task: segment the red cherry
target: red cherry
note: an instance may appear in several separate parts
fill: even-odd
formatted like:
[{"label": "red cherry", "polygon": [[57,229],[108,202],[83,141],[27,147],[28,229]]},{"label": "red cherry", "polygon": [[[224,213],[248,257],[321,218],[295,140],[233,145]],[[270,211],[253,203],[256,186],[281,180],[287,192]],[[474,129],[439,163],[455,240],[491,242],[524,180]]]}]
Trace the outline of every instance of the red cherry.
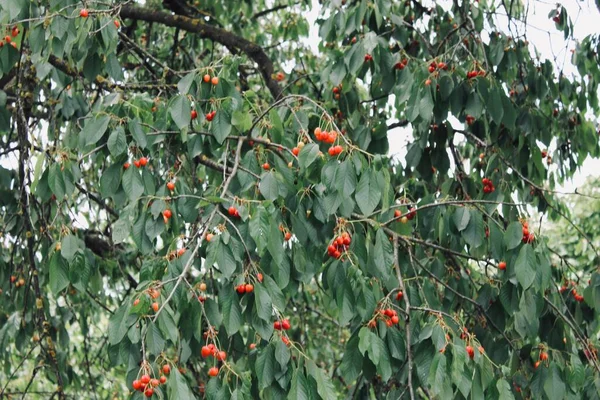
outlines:
[{"label": "red cherry", "polygon": [[261,284],[263,281],[263,277],[262,273],[257,273],[257,279]]},{"label": "red cherry", "polygon": [[80,17],[85,18],[86,18],[90,15],[89,14],[88,10],[84,8],[80,10]]},{"label": "red cherry", "polygon": [[170,366],[167,364],[165,364],[164,366],[163,364],[162,371],[165,375],[169,375],[171,370]]},{"label": "red cherry", "polygon": [[268,171],[268,170],[272,169],[271,168],[269,163],[264,163],[262,166],[263,169]]},{"label": "red cherry", "polygon": [[226,358],[226,352],[224,351],[218,351],[215,356],[217,360],[222,361],[224,361]]},{"label": "red cherry", "polygon": [[256,348],[256,344],[255,343],[251,343],[249,346],[249,347],[250,350],[254,350]]},{"label": "red cherry", "polygon": [[149,383],[151,379],[149,375],[146,374],[141,377],[140,382],[145,385]]},{"label": "red cherry", "polygon": [[210,82],[211,78],[209,74],[205,74],[203,77],[203,81],[206,83]]},{"label": "red cherry", "polygon": [[152,388],[147,388],[144,393],[145,396],[149,398],[152,397],[154,392]]},{"label": "red cherry", "polygon": [[429,66],[428,69],[429,72],[432,73],[436,70],[436,67],[434,66]]},{"label": "red cherry", "polygon": [[114,20],[114,24],[117,29],[121,28],[120,27],[120,21],[118,20]]},{"label": "red cherry", "polygon": [[201,349],[201,354],[203,358],[207,358],[208,357],[212,354],[212,352],[211,348],[207,346],[203,346]]},{"label": "red cherry", "polygon": [[498,268],[501,270],[505,270],[506,268],[506,262],[502,261],[500,263],[499,261]]},{"label": "red cherry", "polygon": [[160,381],[159,379],[160,384],[165,384],[167,380],[166,376],[162,375],[161,377],[160,375]]},{"label": "red cherry", "polygon": [[282,325],[281,321],[275,321],[273,325],[275,330],[280,330],[282,329]]},{"label": "red cherry", "polygon": [[123,165],[123,169],[127,170],[130,166],[131,164],[129,162],[125,162]]},{"label": "red cherry", "polygon": [[142,383],[138,380],[134,380],[132,384],[133,389],[136,390],[140,390],[142,387]]},{"label": "red cherry", "polygon": [[401,215],[402,214],[400,210],[396,209],[394,212],[394,216],[395,218],[399,218]]},{"label": "red cherry", "polygon": [[152,379],[150,384],[155,387],[159,385],[160,383],[161,382],[157,379]]},{"label": "red cherry", "polygon": [[234,206],[230,206],[228,210],[229,215],[234,216],[236,215],[237,211],[237,210]]},{"label": "red cherry", "polygon": [[163,211],[163,216],[168,219],[172,217],[172,211],[169,209],[167,209]]},{"label": "red cherry", "polygon": [[174,191],[175,187],[175,183],[171,181],[166,184],[168,190],[173,191]]},{"label": "red cherry", "polygon": [[196,110],[191,110],[191,119],[194,120],[197,118],[198,114]]},{"label": "red cherry", "polygon": [[248,293],[252,293],[254,289],[254,286],[251,284],[246,284],[245,287],[245,292]]},{"label": "red cherry", "polygon": [[401,301],[403,297],[404,296],[402,291],[399,291],[396,296],[396,300],[399,301]]},{"label": "red cherry", "polygon": [[140,165],[143,167],[147,165],[148,161],[149,160],[145,157],[141,157],[139,160]]},{"label": "red cherry", "polygon": [[474,357],[474,350],[472,346],[468,345],[467,347],[466,345],[466,350],[469,357],[469,358],[473,359]]},{"label": "red cherry", "polygon": [[242,294],[244,294],[246,291],[245,285],[243,284],[239,285],[236,288],[237,293]]},{"label": "red cherry", "polygon": [[384,311],[384,315],[390,317],[392,317],[394,315],[392,310],[390,309],[385,309]]},{"label": "red cherry", "polygon": [[394,324],[398,324],[399,322],[399,317],[396,315],[394,315],[393,317],[392,315],[391,322]]},{"label": "red cherry", "polygon": [[215,367],[211,367],[208,372],[208,375],[212,377],[216,377],[217,376],[219,372],[219,368]]},{"label": "red cherry", "polygon": [[159,304],[157,302],[153,302],[151,306],[154,312],[158,312],[159,308]]},{"label": "red cherry", "polygon": [[136,160],[133,162],[136,167],[139,168],[141,167],[141,164],[139,160]]},{"label": "red cherry", "polygon": [[138,305],[140,301],[140,299],[135,299],[133,303],[133,305],[134,307]]},{"label": "red cherry", "polygon": [[285,330],[289,330],[291,327],[291,325],[288,319],[284,319],[281,324],[282,329]]},{"label": "red cherry", "polygon": [[298,156],[300,149],[298,147],[294,147],[292,150],[292,154],[295,156]]},{"label": "red cherry", "polygon": [[17,37],[19,33],[19,29],[15,26],[14,28],[13,26],[11,33],[13,37]]}]

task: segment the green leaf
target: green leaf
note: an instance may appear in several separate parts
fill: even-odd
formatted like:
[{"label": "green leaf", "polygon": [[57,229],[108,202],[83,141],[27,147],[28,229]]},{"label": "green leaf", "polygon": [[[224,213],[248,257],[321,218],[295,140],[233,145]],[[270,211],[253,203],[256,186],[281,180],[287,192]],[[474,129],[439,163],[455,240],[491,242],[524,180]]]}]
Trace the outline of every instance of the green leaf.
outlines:
[{"label": "green leaf", "polygon": [[260,192],[265,199],[273,201],[279,197],[279,183],[275,177],[275,173],[273,171],[269,171],[261,176],[259,187]]},{"label": "green leaf", "polygon": [[472,247],[476,248],[483,244],[485,237],[485,233],[483,221],[481,213],[475,210],[470,210],[470,219],[469,223],[467,227],[461,234],[466,243]]},{"label": "green leaf", "polygon": [[464,207],[458,207],[455,212],[453,216],[453,220],[455,225],[458,230],[458,231],[462,231],[466,229],[470,221],[470,217],[471,215],[468,208]]},{"label": "green leaf", "polygon": [[515,268],[516,276],[518,281],[524,289],[529,288],[535,279],[536,275],[535,268],[536,262],[536,258],[533,249],[530,244],[525,244],[521,249],[515,263]]},{"label": "green leaf", "polygon": [[104,171],[101,176],[100,181],[100,192],[103,197],[106,198],[113,196],[117,191],[121,182],[121,172],[123,169],[122,165],[118,164],[113,164]]},{"label": "green leaf", "polygon": [[486,106],[488,112],[495,123],[499,125],[502,121],[504,114],[502,99],[505,95],[499,89],[495,88],[491,90],[490,89],[489,93]]},{"label": "green leaf", "polygon": [[264,289],[262,284],[257,284],[254,291],[255,295],[254,298],[258,316],[265,321],[271,321],[272,309],[272,301],[270,296],[268,292]]},{"label": "green leaf", "polygon": [[190,103],[187,97],[183,95],[179,95],[174,98],[169,107],[169,112],[172,119],[180,130],[188,127],[190,123],[191,119],[191,108]]},{"label": "green leaf", "polygon": [[48,184],[54,195],[59,199],[63,199],[66,194],[66,185],[63,173],[60,164],[56,163],[49,167],[48,180]]},{"label": "green leaf", "polygon": [[115,157],[120,155],[124,153],[127,149],[127,143],[125,133],[123,127],[119,127],[113,131],[110,135],[108,139],[107,144],[109,150],[112,156]]},{"label": "green leaf", "polygon": [[275,342],[275,358],[283,370],[285,369],[291,357],[290,351],[287,345],[280,340]]},{"label": "green leaf", "polygon": [[68,266],[66,262],[61,255],[56,251],[52,256],[49,265],[49,282],[51,291],[56,295],[60,293],[69,285],[70,281],[69,282]]},{"label": "green leaf", "polygon": [[131,227],[129,221],[125,219],[120,218],[113,224],[112,231],[112,239],[115,244],[119,244],[126,240],[129,236]]},{"label": "green leaf", "polygon": [[164,340],[157,324],[149,322],[149,326],[147,330],[146,336],[146,340],[147,350],[150,354],[155,355],[159,355],[163,351],[165,344],[165,340]]},{"label": "green leaf", "polygon": [[237,297],[237,293],[233,290],[227,290],[220,293],[219,298],[223,315],[223,324],[229,337],[238,332],[243,322],[241,308]]},{"label": "green leaf", "polygon": [[552,363],[550,367],[550,373],[548,377],[544,383],[544,393],[548,396],[549,400],[561,400],[565,398],[566,392],[566,386],[563,380],[561,372],[556,364]]},{"label": "green leaf", "polygon": [[138,199],[144,192],[144,183],[141,175],[138,169],[129,167],[123,174],[122,182],[123,188],[128,197],[130,201],[134,201]]},{"label": "green leaf", "polygon": [[228,136],[231,132],[232,128],[230,120],[230,115],[223,107],[217,111],[213,120],[211,124],[210,130],[213,135],[219,144],[222,145]]},{"label": "green leaf", "polygon": [[345,348],[340,367],[340,370],[344,378],[348,382],[352,382],[358,377],[362,370],[363,360],[363,355],[359,349],[359,342],[360,340],[358,335],[353,335],[347,343]]},{"label": "green leaf", "polygon": [[350,197],[354,192],[356,188],[357,179],[355,170],[353,166],[350,161],[344,161],[338,165],[335,177],[335,181],[336,189],[342,194],[346,197]]},{"label": "green leaf", "polygon": [[131,132],[132,136],[139,146],[139,147],[143,149],[147,147],[147,137],[138,119],[137,118],[129,121],[128,126],[129,131]]},{"label": "green leaf", "polygon": [[61,254],[67,261],[71,262],[78,251],[81,247],[80,244],[80,240],[76,236],[72,235],[67,235],[62,239],[61,244]]},{"label": "green leaf", "polygon": [[317,367],[315,363],[311,360],[306,362],[307,368],[309,373],[315,380],[317,384],[317,391],[323,400],[335,400],[338,398],[336,395],[333,384],[328,374],[324,371]]},{"label": "green leaf", "polygon": [[356,202],[363,214],[367,216],[373,213],[380,201],[382,193],[381,194],[381,189],[377,184],[376,179],[371,180],[372,171],[364,171],[358,183],[355,196]]},{"label": "green leaf", "polygon": [[172,368],[171,373],[167,381],[168,383],[167,388],[168,394],[170,399],[180,399],[184,400],[191,399],[195,399],[184,376],[179,372],[177,368]]},{"label": "green leaf", "polygon": [[302,371],[301,368],[297,368],[294,372],[289,393],[288,394],[287,400],[310,400],[310,388],[309,383],[307,378]]},{"label": "green leaf", "polygon": [[309,143],[304,146],[300,151],[298,157],[299,162],[299,166],[302,171],[306,170],[317,158],[320,150],[318,146],[313,143]]},{"label": "green leaf", "polygon": [[271,385],[275,377],[275,362],[274,347],[271,343],[263,349],[258,356],[254,367],[257,375],[259,387],[261,390]]},{"label": "green leaf", "polygon": [[523,229],[521,223],[517,222],[511,222],[508,226],[504,235],[504,243],[507,249],[507,250],[511,250],[517,247],[521,243],[523,235],[522,230]]},{"label": "green leaf", "polygon": [[93,145],[97,143],[102,137],[107,129],[111,118],[107,115],[99,115],[88,121],[83,129],[80,134],[83,139],[86,146]]},{"label": "green leaf", "polygon": [[181,79],[177,84],[178,89],[181,94],[186,96],[189,92],[196,76],[196,72],[191,72]]},{"label": "green leaf", "polygon": [[237,110],[232,113],[231,124],[237,128],[241,132],[245,132],[252,127],[252,119],[250,113],[238,110]]},{"label": "green leaf", "polygon": [[499,395],[499,400],[514,400],[514,397],[509,384],[506,380],[502,379],[499,379],[496,384],[496,387],[498,391]]},{"label": "green leaf", "polygon": [[131,318],[130,312],[131,302],[126,300],[111,316],[109,320],[108,335],[108,340],[111,345],[115,345],[120,343],[125,336],[129,328],[135,321],[135,317]]}]

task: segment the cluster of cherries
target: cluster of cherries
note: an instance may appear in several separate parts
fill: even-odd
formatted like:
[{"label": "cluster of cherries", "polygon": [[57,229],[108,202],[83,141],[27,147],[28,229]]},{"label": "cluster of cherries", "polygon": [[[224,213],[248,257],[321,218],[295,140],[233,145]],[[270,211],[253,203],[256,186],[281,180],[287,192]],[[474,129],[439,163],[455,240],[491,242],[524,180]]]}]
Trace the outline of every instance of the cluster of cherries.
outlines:
[{"label": "cluster of cherries", "polygon": [[[315,136],[316,140],[326,143],[331,144],[335,143],[338,134],[334,131],[329,132],[321,130],[318,126],[314,131]],[[338,155],[343,151],[343,147],[340,145],[331,146],[328,150],[329,156],[334,156]]]},{"label": "cluster of cherries", "polygon": [[432,73],[436,71],[436,69],[445,70],[449,69],[448,68],[447,64],[443,62],[436,63],[435,61],[432,61],[429,66],[428,69],[429,73]]},{"label": "cluster of cherries", "polygon": [[254,289],[254,287],[252,284],[248,283],[242,283],[236,287],[236,290],[238,294],[252,293]]},{"label": "cluster of cherries", "polygon": [[219,82],[219,78],[216,76],[211,77],[209,74],[205,74],[203,77],[203,81],[206,83],[212,83],[212,85],[217,86]]},{"label": "cluster of cherries", "polygon": [[482,179],[483,187],[483,192],[486,193],[491,193],[495,191],[495,188],[492,181],[488,178],[483,177],[485,178]]},{"label": "cluster of cherries", "polygon": [[211,121],[213,120],[216,114],[216,111],[214,110],[205,115],[205,119],[210,122]]},{"label": "cluster of cherries", "polygon": [[467,75],[467,79],[471,79],[476,77],[479,76],[485,76],[486,72],[483,70],[478,71],[474,70],[470,71],[468,71],[466,77]]},{"label": "cluster of cherries", "polygon": [[12,41],[12,38],[16,38],[19,34],[20,32],[17,26],[14,26],[10,31],[11,34],[4,37],[4,41],[0,41],[0,48],[4,46],[4,44],[14,46],[12,47],[17,48],[17,46],[16,42]]},{"label": "cluster of cherries", "polygon": [[539,367],[540,363],[548,360],[548,355],[546,352],[542,351],[540,351],[539,356],[539,360],[534,363],[534,368],[536,369]]},{"label": "cluster of cherries", "polygon": [[25,283],[26,283],[24,278],[22,278],[16,279],[18,278],[14,275],[11,275],[10,280],[10,282],[14,284],[16,288],[18,288],[25,285]]},{"label": "cluster of cherries", "polygon": [[[156,289],[152,288],[151,288],[147,290],[147,294],[154,300],[158,299],[160,296],[160,291]],[[154,312],[158,312],[159,308],[159,303],[155,301],[151,304],[151,308]],[[138,305],[141,299],[137,298],[132,302],[134,307]]]},{"label": "cluster of cherries", "polygon": [[285,318],[286,319],[274,321],[273,325],[274,329],[279,331],[284,330],[286,331],[290,329],[291,327],[291,325],[289,319]]},{"label": "cluster of cherries", "polygon": [[365,63],[366,62],[369,62],[373,60],[373,58],[371,54],[366,54],[364,58]]},{"label": "cluster of cherries", "polygon": [[305,145],[304,142],[298,142],[296,148],[295,146],[292,150],[293,155],[297,157],[298,156],[300,151],[304,146]]},{"label": "cluster of cherries", "polygon": [[186,251],[186,248],[181,248],[176,250],[171,251],[167,254],[167,258],[170,262],[171,261],[184,255]]},{"label": "cluster of cherries", "polygon": [[348,232],[344,232],[337,237],[333,239],[332,243],[329,245],[327,250],[330,257],[334,258],[339,259],[344,252],[348,249],[351,242],[351,238]]},{"label": "cluster of cherries", "polygon": [[238,211],[236,207],[232,206],[231,205],[228,209],[228,214],[231,216],[236,217],[240,217],[239,211]]},{"label": "cluster of cherries", "polygon": [[399,323],[399,319],[396,310],[387,308],[389,309],[381,309],[377,311],[375,317],[369,321],[369,327],[373,329],[376,325],[376,320],[379,318],[385,321],[386,326],[391,327]]},{"label": "cluster of cherries", "polygon": [[162,374],[159,379],[152,378],[147,374],[142,375],[140,378],[133,381],[132,384],[133,389],[137,391],[143,392],[145,396],[149,398],[153,396],[154,392],[154,388],[158,387],[160,385],[164,385],[167,381],[166,375],[170,374],[171,369],[169,365],[165,364],[162,368]]},{"label": "cluster of cherries", "polygon": [[528,228],[528,222],[523,220],[522,225],[522,234],[523,234],[522,238],[522,242],[525,243],[531,243],[535,240],[535,236],[532,232],[530,233]]},{"label": "cluster of cherries", "polygon": [[403,58],[402,60],[396,63],[395,62],[394,69],[399,70],[403,70],[406,66],[408,64],[408,60],[407,58]]},{"label": "cluster of cherries", "polygon": [[[137,168],[145,167],[148,163],[148,158],[143,156],[144,157],[140,157],[138,160],[134,160],[133,163]],[[130,166],[131,165],[129,162],[125,162],[123,165],[123,169],[127,170]]]},{"label": "cluster of cherries", "polygon": [[332,92],[333,90],[334,98],[337,100],[341,99],[340,98],[340,94],[342,85],[341,84],[338,86],[333,87]]},{"label": "cluster of cherries", "polygon": [[[575,287],[572,288],[571,292],[575,300],[580,303],[584,301],[584,296],[578,293]],[[566,284],[563,284],[560,289],[560,293],[562,293],[569,289],[568,288]],[[570,285],[575,286],[575,282],[573,280]]]}]

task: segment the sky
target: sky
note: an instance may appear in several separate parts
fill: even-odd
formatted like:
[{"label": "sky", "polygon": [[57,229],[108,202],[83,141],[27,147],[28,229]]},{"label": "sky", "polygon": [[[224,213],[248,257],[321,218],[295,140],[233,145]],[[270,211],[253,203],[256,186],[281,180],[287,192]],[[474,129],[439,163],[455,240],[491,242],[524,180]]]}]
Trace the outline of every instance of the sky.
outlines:
[{"label": "sky", "polygon": [[[548,18],[549,12],[556,8],[557,2],[542,0],[529,1],[525,0],[524,5],[528,7],[527,18],[528,24],[526,31],[530,45],[531,51],[537,50],[541,57],[551,60],[557,59],[558,68],[563,70],[567,77],[577,73],[575,68],[570,61],[570,49],[575,47],[575,42],[565,42],[563,32],[556,30],[554,22]],[[574,34],[575,39],[580,40],[586,36],[598,32],[597,26],[600,15],[593,1],[566,0],[563,5],[575,25]],[[388,132],[388,138],[390,145],[390,156],[403,163],[407,150],[407,145],[412,139],[411,129],[403,128],[398,128]],[[591,175],[600,175],[600,160],[588,158],[572,180],[558,186],[555,190],[565,192],[572,192],[583,184],[584,180]],[[318,44],[320,40],[318,33],[319,26],[316,22],[317,18],[323,16],[321,6],[317,0],[312,0],[312,8],[310,13],[306,16],[311,27],[310,35],[306,42],[314,52],[318,52]],[[436,1],[430,0],[420,0],[425,7],[431,7]],[[498,20],[498,27],[507,26],[506,18]],[[459,127],[458,120],[451,121],[454,127]],[[442,0],[436,2],[443,5],[446,1]],[[521,23],[520,31],[526,27]],[[390,123],[396,121],[390,119]]]}]

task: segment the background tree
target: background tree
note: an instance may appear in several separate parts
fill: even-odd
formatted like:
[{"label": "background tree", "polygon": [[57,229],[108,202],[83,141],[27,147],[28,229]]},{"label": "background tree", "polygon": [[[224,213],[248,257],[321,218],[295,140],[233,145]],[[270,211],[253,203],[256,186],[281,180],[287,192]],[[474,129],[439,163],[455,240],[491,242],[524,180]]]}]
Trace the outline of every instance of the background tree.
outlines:
[{"label": "background tree", "polygon": [[[184,0],[99,2],[0,0],[0,19],[7,33],[0,49],[1,210],[3,251],[0,260],[0,339],[2,363],[0,397],[63,398],[157,398],[179,399],[444,398],[599,398],[600,364],[597,356],[600,291],[595,230],[571,217],[570,201],[597,202],[596,194],[557,196],[555,185],[571,177],[587,157],[598,157],[598,36],[590,36],[578,44],[571,57],[580,74],[570,78],[539,58],[513,22],[527,17],[523,3],[510,1],[455,1],[429,8],[417,1],[324,1],[319,22],[319,55],[304,43],[311,27],[302,15],[312,7],[309,1],[188,2]],[[402,165],[388,159],[388,131],[399,126],[410,128],[413,137]],[[545,238],[543,226],[527,216],[532,209],[573,226],[572,234]],[[559,5],[549,15],[548,25],[570,37],[574,28],[566,10]],[[498,23],[500,15],[508,15],[508,30]],[[589,262],[556,262],[562,260],[587,258]]]}]

